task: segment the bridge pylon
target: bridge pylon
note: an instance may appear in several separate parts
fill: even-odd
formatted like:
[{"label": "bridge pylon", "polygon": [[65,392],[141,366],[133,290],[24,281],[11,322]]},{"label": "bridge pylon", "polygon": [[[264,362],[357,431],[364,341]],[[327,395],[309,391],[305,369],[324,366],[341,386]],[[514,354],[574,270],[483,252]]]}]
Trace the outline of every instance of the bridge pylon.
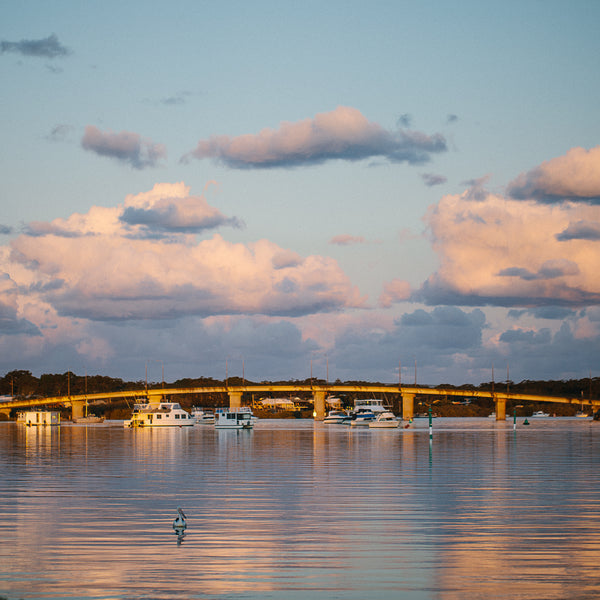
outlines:
[{"label": "bridge pylon", "polygon": [[401,389],[402,403],[402,417],[404,421],[411,421],[414,416],[414,399],[416,394],[407,392]]},{"label": "bridge pylon", "polygon": [[506,418],[506,397],[502,397],[495,394],[494,395],[495,409],[496,417],[496,421],[504,421]]},{"label": "bridge pylon", "polygon": [[241,403],[242,393],[241,391],[228,391],[229,401],[229,407],[232,408],[237,408],[241,407]]},{"label": "bridge pylon", "polygon": [[314,419],[318,421],[323,421],[325,418],[326,409],[325,408],[325,399],[326,395],[325,391],[315,390],[313,391],[314,413]]}]

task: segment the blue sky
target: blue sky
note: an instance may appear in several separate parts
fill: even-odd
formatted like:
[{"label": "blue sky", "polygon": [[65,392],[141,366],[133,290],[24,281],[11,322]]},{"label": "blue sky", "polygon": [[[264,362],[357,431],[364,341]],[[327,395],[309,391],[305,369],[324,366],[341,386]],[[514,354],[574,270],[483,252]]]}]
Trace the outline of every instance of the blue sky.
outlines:
[{"label": "blue sky", "polygon": [[76,371],[141,380],[147,364],[165,364],[165,377],[224,376],[226,359],[231,373],[257,380],[307,377],[312,373],[329,379],[397,381],[400,363],[403,379],[413,380],[416,360],[420,383],[478,383],[509,367],[511,379],[558,379],[594,375],[600,348],[600,250],[599,49],[600,6],[595,2],[418,3],[300,2],[108,2],[98,3],[56,2],[4,2],[0,7],[1,136],[0,163],[0,371],[25,368],[35,373]]}]

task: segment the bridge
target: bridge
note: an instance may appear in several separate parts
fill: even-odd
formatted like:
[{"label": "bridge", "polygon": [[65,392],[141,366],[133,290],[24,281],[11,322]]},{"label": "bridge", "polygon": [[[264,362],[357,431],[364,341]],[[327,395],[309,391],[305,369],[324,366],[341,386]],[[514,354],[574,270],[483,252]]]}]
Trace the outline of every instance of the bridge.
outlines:
[{"label": "bridge", "polygon": [[360,393],[375,396],[383,394],[393,394],[401,397],[403,420],[411,420],[414,415],[414,401],[416,396],[439,397],[483,398],[492,399],[495,405],[496,420],[503,421],[506,417],[506,405],[508,401],[548,402],[591,406],[594,412],[600,408],[600,400],[503,392],[450,388],[432,388],[420,386],[390,385],[298,384],[250,384],[246,385],[179,388],[156,388],[133,391],[84,394],[41,398],[19,399],[0,402],[0,411],[7,415],[15,408],[23,409],[55,405],[71,406],[72,418],[78,418],[84,415],[85,405],[96,400],[124,399],[139,402],[158,403],[167,396],[194,394],[227,394],[232,408],[241,406],[244,394],[280,394],[300,392],[309,392],[313,396],[315,420],[323,420],[326,413],[326,396],[337,394]]}]

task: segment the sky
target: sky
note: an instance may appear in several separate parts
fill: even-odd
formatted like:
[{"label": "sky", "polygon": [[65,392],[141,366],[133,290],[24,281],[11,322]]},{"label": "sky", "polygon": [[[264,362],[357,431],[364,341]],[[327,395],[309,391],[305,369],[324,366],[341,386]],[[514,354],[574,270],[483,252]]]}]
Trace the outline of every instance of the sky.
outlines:
[{"label": "sky", "polygon": [[101,374],[133,381],[209,377],[241,376],[253,381],[317,378],[326,380],[449,384],[598,377],[600,344],[600,3],[594,1],[418,2],[295,2],[3,1],[0,10],[0,372]]}]

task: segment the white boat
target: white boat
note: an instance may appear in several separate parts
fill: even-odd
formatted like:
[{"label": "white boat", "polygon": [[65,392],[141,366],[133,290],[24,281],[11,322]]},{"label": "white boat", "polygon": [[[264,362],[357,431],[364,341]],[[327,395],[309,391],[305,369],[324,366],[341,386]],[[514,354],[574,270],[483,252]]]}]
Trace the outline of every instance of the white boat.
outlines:
[{"label": "white boat", "polygon": [[162,401],[157,403],[143,403],[134,405],[133,413],[131,419],[124,421],[124,427],[173,427],[194,426],[195,420],[189,413],[182,409],[179,403]]},{"label": "white boat", "polygon": [[539,418],[548,417],[550,416],[549,413],[539,410],[540,411],[536,411],[532,414],[532,418]]},{"label": "white boat", "polygon": [[194,407],[191,412],[192,418],[194,418],[196,424],[215,424],[215,416],[212,410],[205,409],[197,407]]},{"label": "white boat", "polygon": [[368,423],[368,428],[398,428],[400,424],[399,420],[391,411],[385,411],[378,414],[374,420]]},{"label": "white boat", "polygon": [[346,411],[340,410],[332,410],[328,412],[328,413],[323,422],[326,424],[342,424],[351,419],[351,417]]},{"label": "white boat", "polygon": [[374,398],[370,398],[368,399],[356,399],[354,402],[354,411],[355,413],[362,409],[367,409],[375,413],[389,411],[389,407],[384,406],[383,400]]},{"label": "white boat", "polygon": [[23,423],[27,426],[55,426],[60,425],[60,413],[56,411],[50,411],[39,410],[35,411],[26,411]]},{"label": "white boat", "polygon": [[244,407],[232,408],[217,408],[215,412],[215,428],[220,429],[249,429],[253,428],[256,418],[249,407],[243,406]]},{"label": "white boat", "polygon": [[370,409],[366,409],[362,408],[354,412],[352,418],[349,422],[351,427],[368,427],[371,422],[375,420],[376,416],[375,412],[371,411]]}]

